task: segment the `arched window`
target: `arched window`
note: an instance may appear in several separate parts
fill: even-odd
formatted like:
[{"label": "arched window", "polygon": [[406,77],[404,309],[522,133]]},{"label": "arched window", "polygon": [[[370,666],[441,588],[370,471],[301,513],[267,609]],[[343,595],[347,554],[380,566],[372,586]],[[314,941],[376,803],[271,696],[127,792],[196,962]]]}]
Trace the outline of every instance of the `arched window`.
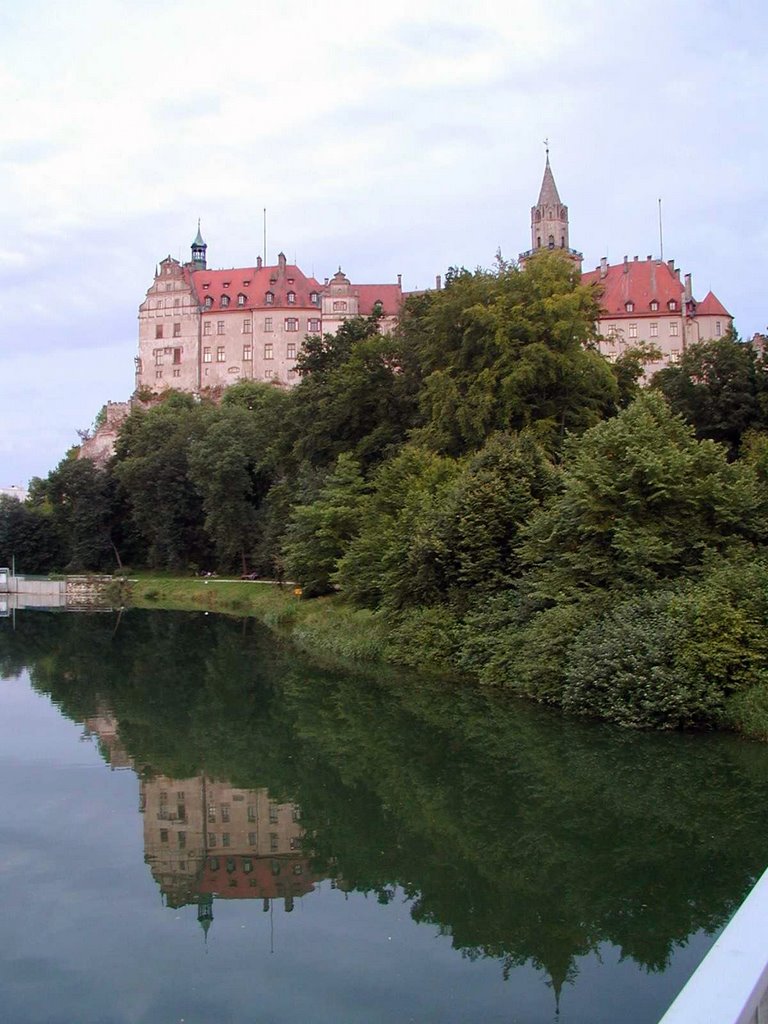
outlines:
[{"label": "arched window", "polygon": [[274,302],[274,292],[268,291],[265,296],[265,305],[272,305]]}]

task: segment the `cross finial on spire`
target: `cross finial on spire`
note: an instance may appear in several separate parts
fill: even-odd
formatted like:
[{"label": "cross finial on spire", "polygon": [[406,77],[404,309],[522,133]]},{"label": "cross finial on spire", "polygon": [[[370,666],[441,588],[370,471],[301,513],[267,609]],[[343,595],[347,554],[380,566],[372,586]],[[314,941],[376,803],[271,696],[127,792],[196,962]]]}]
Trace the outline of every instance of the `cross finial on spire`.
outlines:
[{"label": "cross finial on spire", "polygon": [[549,141],[548,137],[543,140],[543,142],[545,146],[547,161],[548,161],[549,153]]}]

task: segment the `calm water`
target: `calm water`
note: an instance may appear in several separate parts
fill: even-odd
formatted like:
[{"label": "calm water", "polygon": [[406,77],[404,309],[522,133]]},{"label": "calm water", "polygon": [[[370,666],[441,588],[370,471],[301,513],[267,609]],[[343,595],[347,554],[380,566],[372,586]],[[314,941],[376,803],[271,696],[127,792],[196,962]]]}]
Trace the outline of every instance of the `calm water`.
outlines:
[{"label": "calm water", "polygon": [[11,1024],[241,1024],[383,1022],[655,1024],[765,866],[768,816],[768,748],[727,737],[638,735],[565,720],[532,707],[435,681],[351,675],[302,662],[256,624],[209,616],[137,612],[75,616],[31,611],[0,621],[0,890],[4,923],[0,972],[3,1019]]}]

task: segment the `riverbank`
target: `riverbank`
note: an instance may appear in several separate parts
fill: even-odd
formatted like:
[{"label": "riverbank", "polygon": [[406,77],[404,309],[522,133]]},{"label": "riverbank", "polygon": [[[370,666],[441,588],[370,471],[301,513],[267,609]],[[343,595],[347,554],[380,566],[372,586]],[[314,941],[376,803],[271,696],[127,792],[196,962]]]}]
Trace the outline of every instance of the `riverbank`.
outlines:
[{"label": "riverbank", "polygon": [[[428,672],[453,673],[449,662],[437,663],[429,657],[435,649],[427,630],[421,637],[417,623],[411,623],[411,644],[405,645],[399,631],[378,614],[368,609],[354,608],[335,595],[303,601],[292,585],[240,580],[143,576],[121,585],[121,603],[134,607],[176,610],[205,611],[226,615],[254,617],[302,650],[326,658],[405,666]],[[717,723],[718,728],[764,742],[768,741],[768,685],[760,685],[732,693],[727,700]]]},{"label": "riverbank", "polygon": [[294,592],[293,586],[265,582],[207,578],[143,577],[131,581],[124,603],[133,607],[176,610],[205,611],[228,615],[255,617],[301,649],[352,660],[386,661],[387,636],[388,630],[382,620],[369,610],[353,608],[334,595],[305,601]]}]

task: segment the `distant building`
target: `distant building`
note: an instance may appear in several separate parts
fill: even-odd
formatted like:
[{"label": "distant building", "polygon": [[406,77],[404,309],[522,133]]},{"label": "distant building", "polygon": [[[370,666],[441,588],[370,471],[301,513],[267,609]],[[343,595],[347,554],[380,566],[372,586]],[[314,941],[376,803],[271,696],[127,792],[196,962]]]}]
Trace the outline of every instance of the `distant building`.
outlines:
[{"label": "distant building", "polygon": [[158,393],[167,388],[196,393],[224,388],[239,380],[250,379],[292,385],[297,381],[296,360],[306,334],[335,333],[346,318],[380,313],[382,330],[392,330],[402,301],[401,283],[353,285],[340,268],[332,278],[321,283],[279,254],[277,265],[264,265],[260,256],[253,267],[227,269],[207,269],[207,247],[199,231],[191,247],[191,261],[184,264],[168,256],[161,262],[139,311],[139,351],[136,361],[136,390]]},{"label": "distant building", "polygon": [[[711,290],[700,303],[693,297],[691,275],[686,273],[683,282],[673,260],[665,262],[649,256],[643,261],[626,257],[621,264],[610,265],[605,257],[596,269],[582,274],[582,283],[596,285],[602,310],[597,326],[600,351],[611,363],[628,348],[644,343],[656,347],[660,354],[658,359],[645,365],[647,375],[678,361],[688,346],[696,342],[715,339],[726,335],[733,325],[732,316]],[[520,254],[519,261],[523,265],[540,252],[559,251],[581,269],[582,254],[570,247],[568,209],[561,201],[551,170],[548,151],[538,202],[531,210],[531,250]]]},{"label": "distant building", "polygon": [[0,496],[2,496],[14,498],[21,502],[25,502],[28,497],[28,491],[23,487],[16,485],[10,485],[12,486],[0,487]]}]

